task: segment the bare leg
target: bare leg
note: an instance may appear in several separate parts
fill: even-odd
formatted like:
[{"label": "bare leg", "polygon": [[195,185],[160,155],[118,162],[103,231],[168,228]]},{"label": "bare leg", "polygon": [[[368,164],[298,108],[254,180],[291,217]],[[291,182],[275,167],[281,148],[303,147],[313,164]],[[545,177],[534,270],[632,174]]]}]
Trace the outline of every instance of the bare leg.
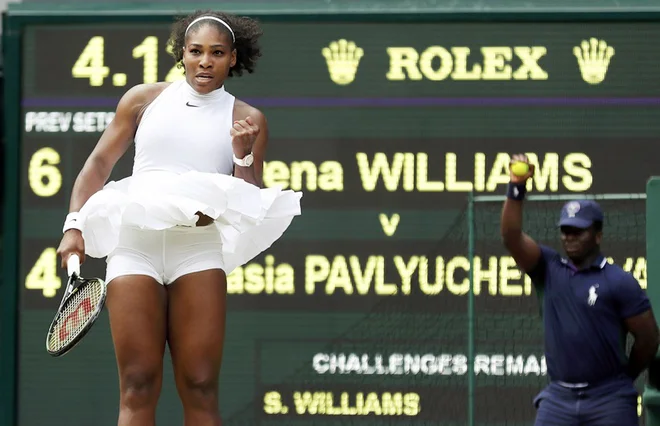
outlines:
[{"label": "bare leg", "polygon": [[168,339],[173,361],[176,386],[183,405],[186,426],[221,426],[218,402],[219,373],[221,365],[225,331],[226,287],[226,276],[222,270],[212,269],[186,275],[178,279],[168,287]]},{"label": "bare leg", "polygon": [[166,338],[166,293],[164,287],[151,277],[138,275],[116,277],[108,286],[107,304],[113,341],[118,365],[120,386],[120,401],[119,426],[154,426],[156,408],[162,385],[163,357]]}]

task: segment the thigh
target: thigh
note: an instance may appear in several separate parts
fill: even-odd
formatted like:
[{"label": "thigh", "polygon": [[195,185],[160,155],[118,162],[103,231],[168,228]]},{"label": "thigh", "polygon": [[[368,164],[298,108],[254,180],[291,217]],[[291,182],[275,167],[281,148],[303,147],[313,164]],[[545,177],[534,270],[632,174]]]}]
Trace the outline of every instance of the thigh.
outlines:
[{"label": "thigh", "polygon": [[581,425],[588,426],[635,426],[639,424],[639,418],[637,414],[637,396],[627,393],[623,395],[614,392],[600,396],[586,398],[583,405],[582,414],[583,421]]},{"label": "thigh", "polygon": [[162,371],[163,356],[166,337],[166,322],[167,318],[166,295],[164,287],[151,277],[142,275],[125,275],[115,278],[108,286],[108,293],[106,306],[108,310],[113,341],[121,380],[130,382],[138,385],[154,379],[153,374],[160,375]]},{"label": "thigh", "polygon": [[571,400],[567,395],[562,396],[553,394],[547,391],[543,391],[537,398],[535,402],[537,409],[536,419],[534,425],[537,426],[578,426],[577,420],[576,403]]},{"label": "thigh", "polygon": [[226,299],[227,286],[225,273],[220,269],[208,269],[181,276],[167,287],[168,297],[168,340],[177,381],[185,380],[197,382],[216,382],[220,369],[225,335]]}]

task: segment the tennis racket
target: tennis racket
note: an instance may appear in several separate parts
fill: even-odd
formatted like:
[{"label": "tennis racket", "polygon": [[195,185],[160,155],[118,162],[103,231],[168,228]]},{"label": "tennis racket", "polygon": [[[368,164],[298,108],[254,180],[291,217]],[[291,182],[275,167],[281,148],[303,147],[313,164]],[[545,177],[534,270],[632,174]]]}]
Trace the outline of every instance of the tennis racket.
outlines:
[{"label": "tennis racket", "polygon": [[46,339],[46,349],[49,354],[56,357],[66,354],[78,344],[91,328],[104,306],[107,292],[106,283],[97,277],[88,279],[80,277],[80,258],[74,254],[69,257],[67,267],[69,276],[66,288],[59,307],[49,328]]}]

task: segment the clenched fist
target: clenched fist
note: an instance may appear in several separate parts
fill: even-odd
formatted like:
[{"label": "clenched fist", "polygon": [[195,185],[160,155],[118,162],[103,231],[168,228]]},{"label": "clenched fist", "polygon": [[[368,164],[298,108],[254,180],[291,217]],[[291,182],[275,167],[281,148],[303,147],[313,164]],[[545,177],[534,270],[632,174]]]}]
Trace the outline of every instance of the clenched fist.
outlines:
[{"label": "clenched fist", "polygon": [[252,118],[248,116],[245,120],[238,120],[234,122],[230,132],[234,154],[238,158],[242,158],[251,153],[254,144],[260,132],[259,126],[254,122]]}]

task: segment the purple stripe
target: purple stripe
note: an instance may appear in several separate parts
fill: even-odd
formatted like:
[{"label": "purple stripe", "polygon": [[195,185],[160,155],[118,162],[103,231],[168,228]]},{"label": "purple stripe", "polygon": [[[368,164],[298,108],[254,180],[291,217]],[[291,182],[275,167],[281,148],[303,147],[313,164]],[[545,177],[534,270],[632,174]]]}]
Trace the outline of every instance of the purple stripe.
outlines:
[{"label": "purple stripe", "polygon": [[[290,108],[313,107],[431,107],[435,106],[472,107],[532,106],[546,107],[551,106],[653,106],[660,105],[660,97],[487,97],[462,98],[436,97],[422,97],[340,98],[322,97],[290,98],[273,97],[271,98],[243,98],[246,102],[258,107],[277,107]],[[24,98],[21,105],[26,108],[44,107],[48,108],[57,107],[63,108],[88,107],[115,107],[119,98],[35,98]]]}]

